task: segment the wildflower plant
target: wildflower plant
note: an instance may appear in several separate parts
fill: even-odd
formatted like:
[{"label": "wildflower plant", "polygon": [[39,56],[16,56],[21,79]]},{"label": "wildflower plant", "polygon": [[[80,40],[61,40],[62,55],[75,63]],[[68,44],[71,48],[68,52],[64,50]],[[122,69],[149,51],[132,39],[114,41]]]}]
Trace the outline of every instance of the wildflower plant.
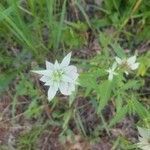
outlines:
[{"label": "wildflower plant", "polygon": [[140,63],[136,62],[136,56],[134,56],[136,55],[132,56],[128,58],[124,58],[122,59],[118,57],[115,57],[115,59],[118,64],[119,66],[120,64],[120,66],[127,75],[128,75],[130,71],[135,70],[138,68],[139,64]]},{"label": "wildflower plant", "polygon": [[[88,61],[89,67],[88,72],[84,72],[80,74],[80,82],[81,86],[85,88],[85,96],[90,97],[94,102],[92,103],[96,103],[95,108],[98,114],[103,121],[106,130],[107,130],[115,125],[119,122],[128,114],[128,115],[137,114],[140,118],[144,118],[148,116],[148,112],[144,105],[140,102],[140,97],[137,93],[137,89],[138,91],[143,85],[143,81],[140,77],[136,75],[138,71],[139,65],[140,67],[140,62],[136,61],[137,59],[136,55],[131,56],[127,57],[127,55],[124,51],[119,45],[115,43],[116,44],[112,44],[111,43],[112,49],[111,49],[106,46],[106,44],[101,44],[104,45],[102,52],[96,56],[92,59]],[[103,110],[112,102],[115,108],[115,112],[113,116],[112,116],[110,120],[107,120],[107,124],[102,116],[103,116]],[[108,52],[108,51],[112,51],[113,48],[114,51],[116,56],[112,57]],[[92,99],[96,98],[96,102]],[[105,42],[104,40],[100,42]],[[110,67],[111,65],[112,63],[112,67]]]},{"label": "wildflower plant", "polygon": [[129,59],[125,58],[121,59],[122,58],[116,57],[115,58],[115,62],[113,64],[112,68],[110,68],[107,70],[105,70],[109,73],[108,80],[112,80],[114,75],[115,75],[119,74],[115,71],[119,70],[123,72],[125,72],[126,75],[129,75],[130,72],[134,70],[138,69],[139,65],[138,61],[137,63],[136,61],[136,57],[135,55],[128,58]]},{"label": "wildflower plant", "polygon": [[[136,62],[136,55],[127,58],[125,53],[121,56],[116,52],[117,56],[112,58],[107,53],[103,52],[101,54],[97,54],[93,59],[88,60],[82,65],[83,69],[79,76],[76,66],[70,65],[71,53],[67,54],[64,58],[60,64],[56,59],[55,64],[49,63],[51,62],[46,61],[46,69],[42,70],[32,71],[33,72],[42,75],[40,81],[44,82],[46,86],[49,86],[48,93],[48,100],[51,101],[56,94],[58,90],[64,95],[73,95],[69,99],[69,105],[65,106],[65,110],[62,114],[61,117],[63,132],[68,130],[69,120],[73,119],[81,132],[86,136],[86,128],[85,130],[75,101],[78,95],[75,91],[75,86],[79,83],[80,87],[78,91],[81,97],[87,97],[93,105],[98,118],[102,120],[102,123],[95,127],[95,130],[99,130],[99,125],[106,130],[108,134],[110,129],[119,122],[127,115],[136,114],[141,118],[148,116],[148,112],[144,105],[140,102],[140,98],[138,94],[136,94],[138,89],[143,85],[143,81],[139,80],[138,76],[135,76],[136,72],[140,64],[139,62]],[[115,106],[115,111],[110,119],[106,121],[103,115],[103,110],[111,103]],[[55,113],[54,118],[60,118],[59,114]],[[132,70],[132,76],[125,76],[125,74],[130,74]],[[122,48],[119,53],[124,53]],[[86,68],[84,72],[84,64]],[[112,67],[109,65],[112,64]],[[71,94],[74,92],[75,94]],[[108,59],[109,61],[105,60]]]},{"label": "wildflower plant", "polygon": [[105,70],[109,73],[108,80],[112,80],[114,75],[118,75],[117,74],[115,71],[117,67],[117,63],[114,63],[111,69],[110,67],[108,70]]},{"label": "wildflower plant", "polygon": [[31,71],[33,72],[42,75],[42,78],[41,76],[40,81],[45,82],[44,86],[49,86],[48,93],[48,100],[51,101],[54,97],[59,89],[63,95],[70,95],[75,91],[75,87],[77,83],[77,79],[79,75],[77,72],[77,70],[76,66],[72,65],[70,65],[71,53],[68,53],[64,58],[61,63],[58,63],[57,59],[54,64],[50,63],[51,62],[46,61],[46,68],[45,70]]}]

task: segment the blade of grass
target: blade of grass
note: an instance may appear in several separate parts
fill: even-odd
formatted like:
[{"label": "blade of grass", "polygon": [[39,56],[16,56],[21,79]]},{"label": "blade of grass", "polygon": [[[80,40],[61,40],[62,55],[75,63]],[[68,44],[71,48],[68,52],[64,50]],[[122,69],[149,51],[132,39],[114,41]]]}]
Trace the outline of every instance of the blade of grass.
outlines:
[{"label": "blade of grass", "polygon": [[82,6],[83,5],[81,5],[76,1],[75,3],[83,15],[86,21],[90,28],[92,28],[92,26],[90,22],[89,18],[84,9]]},{"label": "blade of grass", "polygon": [[58,49],[60,41],[63,28],[64,19],[65,19],[66,10],[66,6],[67,0],[64,0],[62,8],[61,17],[60,19],[59,26],[56,39],[56,45],[53,46],[55,47],[53,48]]}]

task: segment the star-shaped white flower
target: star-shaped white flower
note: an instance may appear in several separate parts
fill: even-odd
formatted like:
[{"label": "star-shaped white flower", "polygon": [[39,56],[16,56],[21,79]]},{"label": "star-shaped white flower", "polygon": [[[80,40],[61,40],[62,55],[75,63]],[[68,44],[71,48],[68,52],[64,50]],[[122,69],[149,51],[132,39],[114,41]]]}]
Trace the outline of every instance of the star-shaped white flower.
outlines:
[{"label": "star-shaped white flower", "polygon": [[117,69],[117,64],[115,62],[112,67],[112,68],[107,69],[109,70],[105,70],[109,73],[108,80],[112,80],[114,75],[118,75],[117,74],[115,71],[116,67]]},{"label": "star-shaped white flower", "polygon": [[129,59],[126,58],[122,59],[118,57],[115,57],[117,63],[121,66],[125,68],[125,72],[128,76],[129,73],[128,72],[132,70],[136,70],[138,67],[139,65],[140,64],[136,62],[136,56],[135,55],[128,58]]},{"label": "star-shaped white flower", "polygon": [[77,72],[77,70],[76,66],[72,65],[70,65],[71,53],[70,53],[66,56],[65,56],[61,63],[58,63],[57,59],[54,64],[50,63],[51,62],[46,61],[46,70],[32,71],[35,73],[42,75],[41,79],[40,80],[46,83],[43,85],[49,86],[48,93],[48,100],[51,101],[54,97],[59,89],[63,95],[71,95],[74,90],[75,92],[75,86],[77,83],[77,79],[79,75]]},{"label": "star-shaped white flower", "polygon": [[139,135],[140,133],[139,139],[139,143],[137,143],[137,146],[143,150],[150,150],[150,129],[146,129],[139,127],[138,126]]}]

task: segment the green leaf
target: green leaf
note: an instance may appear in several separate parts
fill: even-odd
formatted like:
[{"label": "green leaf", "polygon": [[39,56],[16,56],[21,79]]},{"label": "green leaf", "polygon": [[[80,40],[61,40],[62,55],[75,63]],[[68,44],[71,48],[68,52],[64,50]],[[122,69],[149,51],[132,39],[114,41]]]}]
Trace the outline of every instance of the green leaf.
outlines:
[{"label": "green leaf", "polygon": [[124,85],[122,88],[122,90],[125,90],[132,89],[136,90],[140,88],[140,86],[142,86],[140,82],[136,80],[131,79],[133,80],[127,80],[129,81],[125,84]]},{"label": "green leaf", "polygon": [[124,51],[120,46],[119,44],[115,43],[113,44],[111,44],[111,45],[113,49],[117,55],[118,57],[123,58],[126,56]]},{"label": "green leaf", "polygon": [[139,101],[134,99],[133,101],[134,105],[134,108],[136,112],[140,117],[141,118],[143,119],[144,118],[147,116],[148,116],[149,112],[147,110]]},{"label": "green leaf", "polygon": [[120,109],[120,111],[118,111],[111,121],[110,120],[109,127],[115,126],[114,125],[119,122],[124,118],[128,111],[128,105],[125,106]]},{"label": "green leaf", "polygon": [[39,105],[38,106],[37,99],[34,99],[28,107],[26,111],[25,110],[25,115],[30,118],[32,117],[36,117],[40,115],[42,111],[43,106]]},{"label": "green leaf", "polygon": [[110,42],[111,41],[110,37],[109,37],[103,33],[101,32],[100,31],[99,38],[100,42],[103,47],[106,48]]},{"label": "green leaf", "polygon": [[10,83],[13,79],[15,76],[15,74],[13,73],[6,73],[4,74],[0,74],[0,93],[6,90]]},{"label": "green leaf", "polygon": [[79,82],[81,86],[86,88],[85,96],[86,96],[93,90],[97,89],[97,85],[98,87],[97,82],[97,80],[96,82],[97,77],[94,73],[94,71],[92,75],[92,73],[84,73],[80,75],[80,81]]},{"label": "green leaf", "polygon": [[107,105],[108,101],[110,98],[111,93],[112,89],[113,85],[112,87],[112,82],[108,80],[107,80],[102,83],[100,85],[97,91],[97,95],[98,94],[100,98],[98,112],[99,112]]},{"label": "green leaf", "polygon": [[72,115],[72,110],[71,109],[67,111],[64,113],[63,121],[64,119],[63,128],[65,130],[66,130],[70,119],[71,119]]}]

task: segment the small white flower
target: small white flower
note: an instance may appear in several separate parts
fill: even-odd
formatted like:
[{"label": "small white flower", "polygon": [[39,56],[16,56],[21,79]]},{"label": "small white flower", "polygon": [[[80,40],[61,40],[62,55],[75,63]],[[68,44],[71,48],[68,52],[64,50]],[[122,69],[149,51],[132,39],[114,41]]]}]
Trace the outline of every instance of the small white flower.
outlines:
[{"label": "small white flower", "polygon": [[49,63],[51,62],[46,61],[46,70],[32,71],[35,73],[42,75],[41,79],[40,80],[46,83],[43,85],[49,86],[48,95],[48,100],[51,101],[54,97],[59,89],[63,95],[68,95],[72,94],[73,91],[75,91],[75,86],[77,83],[77,81],[76,81],[79,75],[77,72],[77,70],[76,66],[72,65],[70,65],[71,53],[70,52],[67,56],[66,55],[60,64],[56,59],[55,64]]},{"label": "small white flower", "polygon": [[150,129],[146,129],[139,127],[138,126],[139,135],[140,133],[139,139],[139,143],[137,143],[137,146],[143,150],[150,150]]},{"label": "small white flower", "polygon": [[140,63],[136,63],[136,56],[134,56],[136,55],[132,56],[127,59],[128,58],[120,59],[119,57],[115,57],[117,63],[125,69],[125,72],[128,76],[129,73],[128,72],[132,70],[136,70],[138,68],[139,64]]},{"label": "small white flower", "polygon": [[115,62],[112,67],[112,68],[107,69],[109,70],[105,70],[109,73],[108,80],[112,80],[114,75],[118,75],[117,74],[115,71],[116,67],[117,69],[117,64]]}]

